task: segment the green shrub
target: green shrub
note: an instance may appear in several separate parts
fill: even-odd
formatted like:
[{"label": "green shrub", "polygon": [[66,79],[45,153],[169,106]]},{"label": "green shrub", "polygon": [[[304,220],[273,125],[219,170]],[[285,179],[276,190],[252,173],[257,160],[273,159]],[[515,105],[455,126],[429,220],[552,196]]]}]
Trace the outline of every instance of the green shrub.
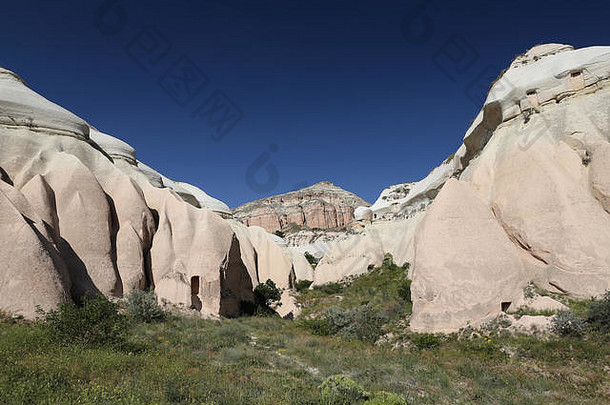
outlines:
[{"label": "green shrub", "polygon": [[351,340],[354,339],[372,343],[376,341],[383,332],[382,327],[387,318],[382,315],[369,304],[365,304],[357,308],[351,309],[345,309],[340,307],[334,306],[325,309],[323,315],[312,319],[303,319],[299,320],[299,325],[309,330],[315,335],[328,336],[332,335]]},{"label": "green shrub", "polygon": [[269,279],[264,283],[260,283],[253,289],[254,295],[254,303],[241,302],[240,309],[243,314],[261,316],[266,316],[275,315],[276,313],[271,307],[275,305],[280,306],[281,292],[274,282]]},{"label": "green shrub", "polygon": [[310,265],[314,266],[318,264],[319,260],[320,259],[318,259],[308,252],[305,252],[304,255]]},{"label": "green shrub", "polygon": [[381,267],[383,268],[390,269],[397,267],[395,263],[394,262],[393,257],[390,253],[386,253],[384,256]]},{"label": "green shrub", "polygon": [[153,291],[147,292],[139,290],[135,290],[126,296],[125,303],[128,315],[137,322],[151,323],[154,322],[163,322],[166,318],[166,313],[158,304],[156,295]]},{"label": "green shrub", "polygon": [[313,282],[312,280],[298,280],[295,284],[295,289],[299,292],[305,291],[305,290],[309,289],[309,288]]},{"label": "green shrub", "polygon": [[322,285],[315,286],[314,289],[315,290],[325,294],[337,294],[342,292],[343,288],[343,286],[339,283],[333,282],[335,283],[330,283]]},{"label": "green shrub", "polygon": [[551,319],[551,331],[561,336],[581,336],[585,334],[587,327],[587,323],[584,319],[577,317],[570,311],[559,311],[558,314]]},{"label": "green shrub", "polygon": [[317,317],[319,318],[303,319],[299,319],[298,323],[300,327],[307,329],[314,335],[323,336],[329,336],[333,335],[336,331],[329,321],[324,317]]},{"label": "green shrub", "polygon": [[285,233],[284,232],[280,230],[277,230],[273,233],[277,236],[281,238],[284,238],[285,237]]},{"label": "green shrub", "polygon": [[109,344],[121,344],[126,341],[128,326],[127,317],[119,312],[119,305],[108,300],[101,294],[92,299],[84,298],[80,306],[71,301],[60,305],[57,310],[52,310],[45,313],[40,311],[51,335],[51,337],[59,341],[77,343],[94,346],[99,346]]},{"label": "green shrub", "polygon": [[254,290],[255,299],[257,304],[264,307],[268,307],[281,300],[281,293],[274,282],[272,280],[268,279],[265,283],[261,283],[256,286]]},{"label": "green shrub", "polygon": [[411,280],[404,278],[399,283],[397,287],[397,293],[400,299],[401,299],[406,302],[412,302],[411,293]]},{"label": "green shrub", "polygon": [[357,308],[351,309],[344,309],[336,306],[325,309],[324,318],[328,321],[330,329],[334,335],[347,339],[356,339],[371,343],[375,342],[382,333],[382,327],[386,318],[380,314],[368,303]]},{"label": "green shrub", "polygon": [[400,395],[382,391],[381,392],[377,392],[371,395],[369,399],[363,405],[409,405],[406,399]]},{"label": "green shrub", "polygon": [[358,385],[355,381],[344,375],[335,375],[329,377],[318,387],[321,391],[323,399],[326,404],[339,405],[350,405],[362,401],[365,397],[365,392],[362,386]]},{"label": "green shrub", "polygon": [[426,350],[433,349],[439,347],[441,343],[441,339],[439,336],[432,334],[415,334],[410,336],[410,340],[418,349],[422,350]]},{"label": "green shrub", "polygon": [[588,320],[591,325],[597,329],[608,332],[610,331],[610,291],[606,291],[604,295],[601,300],[594,300],[591,304],[588,310]]}]

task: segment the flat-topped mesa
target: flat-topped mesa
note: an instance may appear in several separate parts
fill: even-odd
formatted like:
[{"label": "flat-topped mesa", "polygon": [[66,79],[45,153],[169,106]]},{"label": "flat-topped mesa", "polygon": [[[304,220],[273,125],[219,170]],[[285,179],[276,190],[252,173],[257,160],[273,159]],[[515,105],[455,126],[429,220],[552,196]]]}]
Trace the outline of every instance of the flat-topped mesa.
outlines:
[{"label": "flat-topped mesa", "polygon": [[[356,209],[356,219],[365,221],[386,220],[396,218],[407,218],[420,211],[425,210],[449,178],[458,176],[483,149],[498,126],[503,123],[521,117],[526,121],[532,116],[548,105],[560,102],[564,99],[588,91],[593,91],[599,87],[599,83],[610,78],[610,46],[598,46],[574,50],[573,46],[553,43],[534,46],[525,53],[516,57],[509,66],[492,85],[482,108],[465,134],[461,147],[425,178],[418,182],[401,184],[383,190],[377,201],[369,208],[364,207]],[[408,186],[409,191],[403,197],[390,199],[387,197],[396,195],[395,190]]]},{"label": "flat-topped mesa", "polygon": [[309,228],[328,229],[344,227],[354,220],[354,209],[358,206],[369,206],[367,202],[354,194],[342,189],[327,181],[323,181],[302,189],[250,202],[238,207],[233,210],[235,218],[247,225],[257,225],[271,232],[289,228]]},{"label": "flat-topped mesa", "polygon": [[17,129],[21,127],[32,131],[60,135],[66,135],[86,140],[89,136],[89,127],[86,122],[75,115],[41,96],[27,87],[26,83],[16,74],[0,67],[0,125]]}]

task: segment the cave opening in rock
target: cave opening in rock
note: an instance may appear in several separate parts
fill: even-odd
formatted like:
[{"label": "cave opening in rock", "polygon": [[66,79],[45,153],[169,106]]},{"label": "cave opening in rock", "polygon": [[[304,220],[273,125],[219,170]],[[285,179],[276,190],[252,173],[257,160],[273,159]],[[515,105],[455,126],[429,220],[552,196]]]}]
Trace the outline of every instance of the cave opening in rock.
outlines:
[{"label": "cave opening in rock", "polygon": [[192,277],[191,278],[191,308],[200,311],[202,307],[202,303],[200,297],[199,299],[200,281],[200,277],[198,276],[194,276]]},{"label": "cave opening in rock", "polygon": [[540,103],[539,102],[538,94],[536,90],[531,90],[526,93],[530,107],[535,108],[539,107]]},{"label": "cave opening in rock", "polygon": [[582,89],[585,87],[584,78],[582,71],[573,71],[575,72],[571,72],[570,77],[571,75],[571,81],[573,90],[577,91]]},{"label": "cave opening in rock", "polygon": [[502,302],[501,305],[501,310],[506,313],[510,307],[512,303],[513,302]]}]

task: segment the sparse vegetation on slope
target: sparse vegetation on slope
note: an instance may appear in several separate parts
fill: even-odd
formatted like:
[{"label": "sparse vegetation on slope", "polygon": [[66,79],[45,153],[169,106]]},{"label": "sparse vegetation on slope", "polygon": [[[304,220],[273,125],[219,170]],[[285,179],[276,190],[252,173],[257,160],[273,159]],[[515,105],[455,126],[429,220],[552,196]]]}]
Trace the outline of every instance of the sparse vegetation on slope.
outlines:
[{"label": "sparse vegetation on slope", "polygon": [[402,267],[397,266],[390,255],[386,255],[381,267],[372,270],[366,274],[344,280],[339,283],[331,283],[315,287],[311,290],[302,291],[300,300],[304,308],[300,324],[310,329],[316,334],[332,334],[346,338],[354,338],[373,341],[381,335],[384,331],[389,332],[395,329],[397,323],[402,325],[412,311],[412,304],[410,294],[410,281],[407,276],[409,264],[405,263]]},{"label": "sparse vegetation on slope", "polygon": [[[396,334],[396,339],[372,343],[348,336],[320,336],[296,323],[273,316],[244,318],[216,321],[169,315],[164,322],[146,323],[130,321],[125,344],[90,345],[79,341],[59,342],[44,322],[30,323],[3,316],[0,327],[0,403],[91,404],[212,404],[220,405],[293,404],[376,404],[560,404],[569,403],[606,404],[610,399],[609,361],[610,357],[610,335],[591,328],[581,337],[551,335],[543,339],[526,336],[489,335],[474,339],[460,339],[455,335],[409,334],[398,328],[401,318],[410,312],[410,304],[404,299],[395,318],[388,309],[389,302],[400,300],[400,281],[405,280],[405,269],[388,264],[341,286],[340,292],[328,294],[319,289],[306,291],[301,298],[307,316],[321,315],[330,308],[343,313],[366,306],[377,313],[386,313],[384,328]],[[580,304],[576,314],[587,314],[591,304]]]}]

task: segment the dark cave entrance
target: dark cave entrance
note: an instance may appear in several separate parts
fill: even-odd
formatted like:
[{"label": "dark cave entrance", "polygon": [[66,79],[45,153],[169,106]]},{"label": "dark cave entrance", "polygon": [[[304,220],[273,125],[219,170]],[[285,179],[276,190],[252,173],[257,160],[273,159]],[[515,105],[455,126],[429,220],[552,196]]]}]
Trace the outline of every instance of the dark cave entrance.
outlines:
[{"label": "dark cave entrance", "polygon": [[198,276],[193,276],[190,283],[191,287],[191,308],[196,310],[199,311],[202,309],[202,302],[199,296],[200,286],[200,277]]}]

